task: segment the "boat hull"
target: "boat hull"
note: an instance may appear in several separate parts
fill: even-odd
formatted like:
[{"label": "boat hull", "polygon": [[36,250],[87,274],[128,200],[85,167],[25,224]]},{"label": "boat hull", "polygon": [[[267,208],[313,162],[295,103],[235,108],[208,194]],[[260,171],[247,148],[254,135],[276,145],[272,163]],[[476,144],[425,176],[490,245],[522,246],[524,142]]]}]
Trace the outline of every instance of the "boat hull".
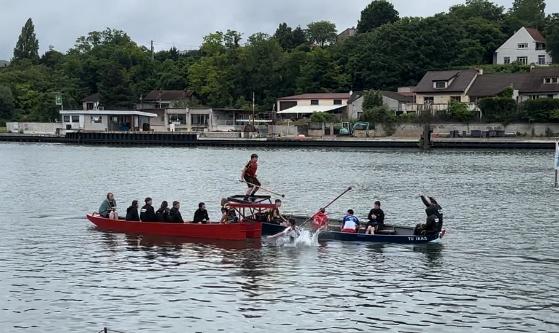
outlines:
[{"label": "boat hull", "polygon": [[260,238],[262,233],[262,224],[258,222],[227,224],[212,223],[206,224],[182,223],[165,223],[143,222],[137,222],[121,220],[112,220],[95,215],[87,214],[87,219],[103,231],[107,231],[130,234],[155,235],[159,236],[180,237],[221,240],[244,240],[252,238]]},{"label": "boat hull", "polygon": [[332,241],[357,242],[391,243],[404,244],[421,244],[431,242],[439,238],[438,233],[424,236],[408,235],[381,235],[383,234],[370,235],[362,233],[346,233],[331,231],[325,231],[319,233],[318,238],[319,242]]}]

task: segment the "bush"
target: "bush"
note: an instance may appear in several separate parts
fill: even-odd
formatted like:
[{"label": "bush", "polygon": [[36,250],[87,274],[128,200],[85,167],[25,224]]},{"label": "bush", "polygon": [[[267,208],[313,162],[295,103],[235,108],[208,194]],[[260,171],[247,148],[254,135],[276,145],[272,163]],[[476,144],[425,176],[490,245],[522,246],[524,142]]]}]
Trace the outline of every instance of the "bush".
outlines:
[{"label": "bush", "polygon": [[375,107],[378,107],[383,105],[383,97],[381,92],[373,90],[370,90],[363,93],[363,103],[362,107],[364,110],[371,109]]},{"label": "bush", "polygon": [[331,114],[324,112],[316,112],[318,113],[313,113],[310,118],[311,122],[320,123],[326,123],[333,122],[335,119],[335,117]]},{"label": "bush", "polygon": [[494,98],[485,98],[479,101],[479,107],[482,113],[482,119],[487,122],[498,122],[507,123],[514,120],[518,118],[517,107],[516,101],[510,98],[502,97],[498,97]]},{"label": "bush", "polygon": [[557,110],[559,110],[559,100],[557,99],[545,98],[547,99],[541,99],[531,100],[525,101],[522,105],[522,114],[523,118],[529,121],[534,122],[555,122],[559,121],[556,117],[557,117]]},{"label": "bush", "polygon": [[377,106],[370,109],[365,110],[361,118],[362,121],[369,122],[373,127],[377,124],[382,124],[385,131],[389,136],[393,134],[395,130],[396,115],[388,107],[384,106]]},{"label": "bush", "polygon": [[448,112],[451,118],[452,119],[460,122],[467,123],[468,123],[473,120],[474,116],[474,113],[469,110],[467,105],[465,103],[457,102],[451,102],[450,106],[449,107]]}]

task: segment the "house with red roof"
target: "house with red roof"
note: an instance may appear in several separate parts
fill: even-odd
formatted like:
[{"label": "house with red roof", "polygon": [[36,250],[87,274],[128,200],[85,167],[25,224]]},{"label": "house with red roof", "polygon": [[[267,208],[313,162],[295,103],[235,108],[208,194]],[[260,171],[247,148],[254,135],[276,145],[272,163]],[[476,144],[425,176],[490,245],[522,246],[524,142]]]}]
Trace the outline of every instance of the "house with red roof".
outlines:
[{"label": "house with red roof", "polygon": [[548,65],[552,63],[552,57],[546,50],[546,42],[544,37],[538,29],[522,27],[502,45],[495,51],[493,63],[503,65],[515,63],[526,65]]}]

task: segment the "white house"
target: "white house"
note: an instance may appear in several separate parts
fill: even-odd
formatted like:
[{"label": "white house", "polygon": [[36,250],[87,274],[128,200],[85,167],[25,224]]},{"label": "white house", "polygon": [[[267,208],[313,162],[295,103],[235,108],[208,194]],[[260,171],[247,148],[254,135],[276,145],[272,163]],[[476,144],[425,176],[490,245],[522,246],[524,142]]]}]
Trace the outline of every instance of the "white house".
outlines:
[{"label": "white house", "polygon": [[277,103],[277,114],[283,117],[298,118],[309,116],[317,112],[327,112],[340,115],[345,118],[347,118],[347,109],[348,101],[351,97],[351,93],[306,93],[308,94],[297,95],[278,98]]},{"label": "white house", "polygon": [[537,29],[522,27],[502,45],[497,49],[494,55],[494,64],[510,64],[515,62],[520,64],[527,65],[535,64],[536,65],[548,65],[552,63],[552,59],[550,55],[546,50],[546,46],[544,37]]}]

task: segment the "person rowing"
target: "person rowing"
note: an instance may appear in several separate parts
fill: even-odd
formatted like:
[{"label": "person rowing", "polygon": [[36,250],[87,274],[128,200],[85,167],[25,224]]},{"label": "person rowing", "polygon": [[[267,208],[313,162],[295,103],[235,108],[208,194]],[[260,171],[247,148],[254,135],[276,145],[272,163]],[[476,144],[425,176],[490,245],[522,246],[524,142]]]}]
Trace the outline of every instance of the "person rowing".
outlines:
[{"label": "person rowing", "polygon": [[312,216],[312,228],[316,231],[328,230],[328,216],[326,212],[325,208],[320,208],[320,210]]},{"label": "person rowing", "polygon": [[280,209],[282,205],[282,201],[280,199],[276,199],[275,202],[275,208],[272,209],[269,213],[268,218],[268,222],[284,226],[288,226],[289,225],[289,221],[281,214]]},{"label": "person rowing", "polygon": [[249,196],[254,202],[256,192],[260,189],[261,184],[257,178],[258,158],[258,154],[252,154],[250,159],[243,169],[241,175],[241,181],[246,182],[248,188],[245,195],[244,200],[247,201],[249,200]]},{"label": "person rowing", "polygon": [[276,239],[282,237],[289,237],[290,241],[293,242],[298,238],[301,233],[301,230],[296,225],[296,220],[294,219],[289,219],[289,226],[287,227],[281,232],[272,236],[267,237],[270,239]]},{"label": "person rowing", "polygon": [[417,224],[414,233],[416,235],[425,235],[434,233],[442,231],[443,219],[442,208],[434,198],[419,193],[419,196],[426,207],[425,211],[426,215],[426,224]]}]

